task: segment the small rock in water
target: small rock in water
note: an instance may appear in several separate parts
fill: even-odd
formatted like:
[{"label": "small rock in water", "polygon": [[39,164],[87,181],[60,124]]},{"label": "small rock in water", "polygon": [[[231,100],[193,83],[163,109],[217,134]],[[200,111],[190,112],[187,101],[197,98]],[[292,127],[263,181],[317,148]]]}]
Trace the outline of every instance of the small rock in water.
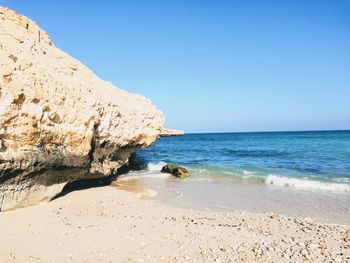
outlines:
[{"label": "small rock in water", "polygon": [[161,173],[168,173],[173,175],[179,178],[185,178],[190,176],[190,173],[185,168],[178,166],[168,164],[164,166],[163,166],[161,170]]}]

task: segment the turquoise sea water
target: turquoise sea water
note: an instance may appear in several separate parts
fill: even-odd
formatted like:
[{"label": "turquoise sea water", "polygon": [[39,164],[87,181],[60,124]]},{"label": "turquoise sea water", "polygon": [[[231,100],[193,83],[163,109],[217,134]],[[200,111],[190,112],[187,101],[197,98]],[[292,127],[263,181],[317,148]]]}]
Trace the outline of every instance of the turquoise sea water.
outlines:
[{"label": "turquoise sea water", "polygon": [[[166,137],[158,139],[155,146],[138,151],[136,161],[142,164],[140,169],[131,172],[123,176],[126,180],[136,178],[141,185],[154,190],[158,193],[157,198],[177,206],[192,208],[222,210],[228,211],[233,210],[260,212],[276,212],[294,216],[308,216],[315,217],[326,222],[332,222],[350,224],[350,131],[315,131],[311,132],[283,132],[237,133],[187,134],[177,137]],[[193,176],[184,180],[178,179],[160,172],[161,167],[167,163],[176,164],[187,168]]]},{"label": "turquoise sea water", "polygon": [[178,137],[167,137],[158,139],[155,147],[151,147],[139,152],[137,156],[154,165],[160,162],[180,164],[186,167],[197,176],[208,177],[219,177],[237,179],[260,183],[265,183],[314,190],[350,191],[350,131],[314,131],[312,132],[273,132],[251,133],[222,133],[200,134],[188,134]]}]

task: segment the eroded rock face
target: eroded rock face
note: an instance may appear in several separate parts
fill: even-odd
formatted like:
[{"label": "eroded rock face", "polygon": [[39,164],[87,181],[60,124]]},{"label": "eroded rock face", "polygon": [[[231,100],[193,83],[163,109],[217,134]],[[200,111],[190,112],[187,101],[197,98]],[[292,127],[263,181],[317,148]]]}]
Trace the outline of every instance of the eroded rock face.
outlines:
[{"label": "eroded rock face", "polygon": [[32,21],[8,9],[0,7],[0,211],[34,203],[50,198],[59,193],[67,182],[84,178],[106,176],[114,173],[127,162],[130,155],[138,148],[148,146],[160,135],[163,124],[163,115],[143,96],[128,93],[99,78],[80,62],[55,47],[47,34]]}]

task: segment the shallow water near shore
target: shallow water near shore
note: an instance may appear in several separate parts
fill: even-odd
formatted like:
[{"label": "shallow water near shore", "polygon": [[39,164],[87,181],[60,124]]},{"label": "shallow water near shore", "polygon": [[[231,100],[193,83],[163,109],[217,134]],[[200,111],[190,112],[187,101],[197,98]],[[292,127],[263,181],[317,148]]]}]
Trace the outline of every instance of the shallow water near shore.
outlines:
[{"label": "shallow water near shore", "polygon": [[[179,137],[162,138],[156,141],[156,147],[150,147],[137,153],[136,162],[139,167],[118,179],[118,184],[130,188],[126,190],[149,189],[137,194],[142,197],[153,198],[171,205],[195,209],[207,209],[221,211],[229,211],[236,210],[262,213],[269,212],[275,212],[291,216],[309,217],[316,218],[323,222],[343,224],[350,224],[350,131],[331,131],[327,132],[243,133],[213,134],[190,134]],[[185,167],[191,172],[192,177],[182,180],[160,173],[160,169],[166,163],[175,163]]]},{"label": "shallow water near shore", "polygon": [[242,212],[246,211],[260,213],[268,213],[273,212],[289,216],[298,217],[310,217],[318,220],[324,223],[332,223],[350,225],[350,196],[345,194],[341,195],[327,192],[319,192],[303,190],[297,190],[286,187],[281,187],[272,185],[252,184],[234,181],[212,180],[204,180],[193,177],[188,179],[183,180],[162,174],[157,175],[153,174],[144,175],[130,173],[118,179],[113,185],[117,186],[122,189],[133,192],[141,198],[148,199],[153,199],[168,205],[197,210],[208,210],[222,212],[238,211]]}]

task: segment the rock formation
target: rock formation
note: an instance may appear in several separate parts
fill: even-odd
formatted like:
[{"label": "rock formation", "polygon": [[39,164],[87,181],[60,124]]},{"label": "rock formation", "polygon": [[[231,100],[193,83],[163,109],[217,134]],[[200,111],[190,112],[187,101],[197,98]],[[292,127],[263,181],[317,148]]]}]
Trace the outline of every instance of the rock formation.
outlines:
[{"label": "rock formation", "polygon": [[164,166],[163,166],[161,170],[161,173],[166,173],[174,175],[176,177],[181,178],[185,178],[190,176],[190,174],[186,168],[174,165],[168,164]]},{"label": "rock formation", "polygon": [[163,128],[160,135],[162,137],[176,136],[180,136],[184,135],[184,131],[182,130],[173,129],[167,128]]},{"label": "rock formation", "polygon": [[33,21],[6,8],[0,7],[0,211],[33,204],[43,200],[48,200],[60,192],[66,183],[79,179],[104,177],[114,173],[127,162],[130,155],[138,148],[148,146],[161,134],[163,123],[163,114],[152,105],[151,101],[142,96],[128,93],[99,78],[92,72],[78,61],[54,46],[47,33],[38,27]]}]

